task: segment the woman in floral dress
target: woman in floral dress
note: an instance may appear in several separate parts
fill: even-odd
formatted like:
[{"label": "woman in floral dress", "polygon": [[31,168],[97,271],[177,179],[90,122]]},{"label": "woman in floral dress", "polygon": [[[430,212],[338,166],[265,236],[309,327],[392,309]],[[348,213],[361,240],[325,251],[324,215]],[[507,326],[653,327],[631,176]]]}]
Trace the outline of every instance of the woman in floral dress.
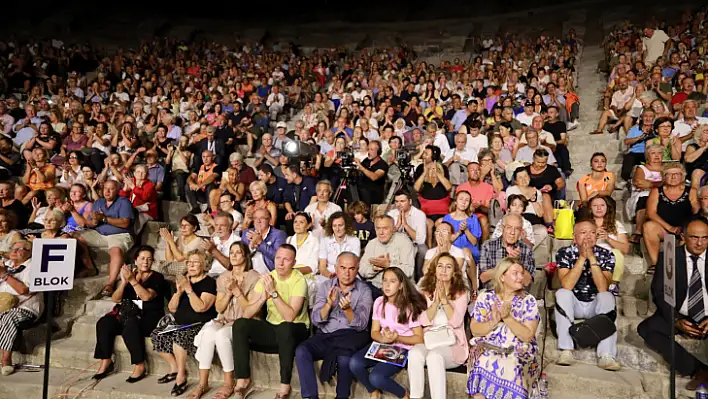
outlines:
[{"label": "woman in floral dress", "polygon": [[535,335],[540,317],[535,298],[523,290],[523,267],[516,258],[505,258],[497,265],[493,285],[494,289],[480,293],[473,309],[470,329],[474,337],[470,340],[471,348],[469,363],[468,394],[475,399],[527,399],[529,395],[529,388],[537,376],[538,370],[536,359],[537,347]]}]

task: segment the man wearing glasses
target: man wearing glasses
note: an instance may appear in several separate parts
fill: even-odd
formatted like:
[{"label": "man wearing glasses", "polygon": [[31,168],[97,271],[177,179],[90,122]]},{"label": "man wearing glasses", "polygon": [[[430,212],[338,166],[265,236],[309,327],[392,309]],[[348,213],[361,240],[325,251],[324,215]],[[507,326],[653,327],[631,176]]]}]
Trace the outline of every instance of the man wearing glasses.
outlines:
[{"label": "man wearing glasses", "polygon": [[495,267],[501,260],[507,257],[511,257],[519,259],[520,264],[524,266],[524,286],[528,287],[531,285],[536,268],[532,248],[523,241],[521,237],[523,228],[523,221],[520,215],[509,213],[502,220],[502,235],[497,238],[493,238],[487,241],[483,244],[480,252],[479,273],[480,282],[487,288],[491,288],[491,284],[495,273]]}]

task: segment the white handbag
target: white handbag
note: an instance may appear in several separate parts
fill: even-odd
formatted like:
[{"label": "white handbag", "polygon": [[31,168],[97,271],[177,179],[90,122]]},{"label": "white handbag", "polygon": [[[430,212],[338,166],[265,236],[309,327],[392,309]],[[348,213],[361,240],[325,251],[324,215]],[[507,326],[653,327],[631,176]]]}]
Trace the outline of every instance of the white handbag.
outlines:
[{"label": "white handbag", "polygon": [[424,343],[427,350],[432,350],[440,347],[453,346],[456,342],[456,338],[452,329],[447,325],[440,325],[427,330],[424,334]]}]

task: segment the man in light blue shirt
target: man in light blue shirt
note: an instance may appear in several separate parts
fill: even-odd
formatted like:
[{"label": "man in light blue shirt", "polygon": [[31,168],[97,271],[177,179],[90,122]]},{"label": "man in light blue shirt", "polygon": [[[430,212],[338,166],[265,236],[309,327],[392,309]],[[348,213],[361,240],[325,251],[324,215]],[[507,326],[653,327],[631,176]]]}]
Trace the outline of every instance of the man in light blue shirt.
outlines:
[{"label": "man in light blue shirt", "polygon": [[647,140],[653,132],[653,124],[655,116],[654,110],[650,108],[643,111],[640,118],[639,123],[630,129],[624,141],[625,146],[629,149],[623,158],[622,168],[620,177],[627,182],[631,177],[632,172],[635,166],[645,162],[645,145]]},{"label": "man in light blue shirt", "polygon": [[15,133],[15,137],[13,140],[16,145],[20,146],[33,137],[38,133],[39,125],[43,122],[41,118],[37,117],[35,106],[31,104],[27,104],[25,107],[26,114],[26,118],[19,120],[14,124],[12,129]]}]

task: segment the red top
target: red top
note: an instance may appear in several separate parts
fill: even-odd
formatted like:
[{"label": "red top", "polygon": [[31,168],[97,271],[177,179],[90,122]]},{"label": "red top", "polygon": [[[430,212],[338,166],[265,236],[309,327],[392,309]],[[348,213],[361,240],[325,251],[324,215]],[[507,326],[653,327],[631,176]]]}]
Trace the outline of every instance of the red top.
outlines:
[{"label": "red top", "polygon": [[[124,189],[120,191],[120,196],[128,198],[132,203],[134,208],[147,203],[148,205],[148,211],[144,212],[154,219],[157,219],[157,192],[154,183],[146,179],[140,187],[136,184],[134,189],[127,191]],[[134,177],[130,179],[135,183],[135,179]]]}]

